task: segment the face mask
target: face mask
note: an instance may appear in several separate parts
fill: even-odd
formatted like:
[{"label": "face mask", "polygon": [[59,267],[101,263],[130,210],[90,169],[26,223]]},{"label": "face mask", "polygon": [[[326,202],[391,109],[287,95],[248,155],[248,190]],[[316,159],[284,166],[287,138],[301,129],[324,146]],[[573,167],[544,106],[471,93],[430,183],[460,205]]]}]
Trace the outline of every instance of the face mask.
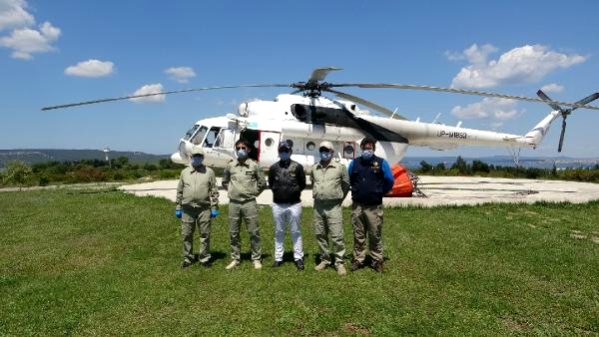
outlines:
[{"label": "face mask", "polygon": [[199,156],[193,156],[191,162],[192,166],[198,166],[202,165],[203,161],[204,158]]},{"label": "face mask", "polygon": [[242,149],[241,149],[237,151],[237,157],[240,159],[246,159],[248,156],[248,152],[246,150]]},{"label": "face mask", "polygon": [[373,157],[374,153],[374,151],[372,150],[364,150],[361,155],[363,159],[369,160]]},{"label": "face mask", "polygon": [[280,159],[284,161],[289,160],[290,156],[290,153],[288,152],[279,152],[279,155]]},{"label": "face mask", "polygon": [[330,160],[332,157],[332,153],[330,152],[320,152],[320,156],[321,160],[326,161]]}]

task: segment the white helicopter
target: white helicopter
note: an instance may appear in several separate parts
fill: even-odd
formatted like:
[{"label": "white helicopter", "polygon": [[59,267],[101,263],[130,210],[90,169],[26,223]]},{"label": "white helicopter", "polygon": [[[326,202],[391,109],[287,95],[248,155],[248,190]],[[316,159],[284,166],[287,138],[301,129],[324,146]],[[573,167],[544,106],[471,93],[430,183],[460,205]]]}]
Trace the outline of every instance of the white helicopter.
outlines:
[{"label": "white helicopter", "polygon": [[[209,87],[95,100],[41,108],[47,110],[158,95],[238,88],[283,87],[297,89],[291,93],[278,95],[273,101],[258,100],[242,103],[237,114],[198,120],[180,141],[177,152],[171,154],[171,161],[188,165],[192,146],[204,147],[206,165],[223,168],[231,159],[235,158],[234,143],[242,137],[255,146],[251,154],[265,169],[278,160],[277,144],[284,139],[290,139],[294,142],[292,159],[300,163],[308,170],[319,159],[318,144],[324,140],[330,141],[335,145],[337,159],[346,164],[360,154],[359,141],[367,136],[377,139],[376,155],[387,159],[391,164],[398,163],[405,155],[408,145],[425,146],[438,150],[452,149],[460,145],[501,146],[516,150],[522,148],[535,148],[540,144],[553,121],[559,117],[563,118],[558,150],[562,149],[567,116],[577,108],[599,110],[599,107],[586,105],[599,97],[599,93],[595,93],[575,103],[553,101],[539,89],[537,98],[451,88],[397,84],[346,83],[342,84],[323,82],[328,73],[342,69],[330,67],[315,69],[308,81],[289,84],[267,84]],[[525,135],[517,135],[416,121],[411,121],[384,107],[353,95],[333,89],[340,87],[380,88],[435,91],[547,103],[553,110]],[[360,109],[357,104],[382,113],[385,117],[372,115],[369,111]],[[322,96],[323,91],[341,98],[335,100]]]}]

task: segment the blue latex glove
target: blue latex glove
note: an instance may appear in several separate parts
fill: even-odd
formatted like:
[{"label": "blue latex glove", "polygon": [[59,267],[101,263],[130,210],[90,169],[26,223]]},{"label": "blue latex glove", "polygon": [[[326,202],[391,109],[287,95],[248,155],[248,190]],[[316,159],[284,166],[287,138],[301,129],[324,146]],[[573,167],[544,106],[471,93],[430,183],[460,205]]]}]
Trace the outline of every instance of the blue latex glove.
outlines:
[{"label": "blue latex glove", "polygon": [[218,210],[214,209],[212,209],[210,215],[211,218],[215,218],[221,213]]},{"label": "blue latex glove", "polygon": [[182,219],[182,210],[178,209],[177,209],[175,213],[176,217],[180,219],[181,217]]}]

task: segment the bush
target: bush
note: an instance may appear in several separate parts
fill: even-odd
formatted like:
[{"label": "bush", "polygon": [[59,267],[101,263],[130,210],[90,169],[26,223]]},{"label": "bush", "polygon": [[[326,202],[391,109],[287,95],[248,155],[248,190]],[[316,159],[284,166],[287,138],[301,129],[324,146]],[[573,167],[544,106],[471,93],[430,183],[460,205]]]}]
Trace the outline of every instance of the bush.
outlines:
[{"label": "bush", "polygon": [[50,181],[48,177],[44,175],[39,178],[38,185],[41,186],[46,186],[48,185]]},{"label": "bush", "polygon": [[96,182],[106,181],[106,174],[101,170],[92,166],[83,166],[72,172],[69,172],[67,176],[69,177],[68,181],[73,183],[77,183]]},{"label": "bush", "polygon": [[162,170],[164,171],[160,171],[159,178],[162,179],[174,179],[179,177],[179,172],[175,170]]},{"label": "bush", "polygon": [[158,170],[158,169],[157,165],[148,163],[145,163],[143,167],[144,170],[152,172]]},{"label": "bush", "polygon": [[3,175],[2,183],[5,185],[15,185],[21,187],[30,182],[33,174],[32,168],[24,162],[20,161],[12,161],[7,164],[6,170]]}]

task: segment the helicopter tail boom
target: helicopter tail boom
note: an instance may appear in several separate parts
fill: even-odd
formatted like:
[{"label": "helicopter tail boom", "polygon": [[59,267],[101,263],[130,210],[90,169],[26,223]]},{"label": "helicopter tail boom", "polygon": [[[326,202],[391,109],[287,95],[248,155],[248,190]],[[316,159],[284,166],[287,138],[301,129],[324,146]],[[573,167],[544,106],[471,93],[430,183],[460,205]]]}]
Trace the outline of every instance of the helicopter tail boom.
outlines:
[{"label": "helicopter tail boom", "polygon": [[536,125],[525,135],[518,140],[524,143],[533,148],[535,148],[542,142],[550,127],[551,123],[561,115],[559,111],[553,110],[542,120]]}]

